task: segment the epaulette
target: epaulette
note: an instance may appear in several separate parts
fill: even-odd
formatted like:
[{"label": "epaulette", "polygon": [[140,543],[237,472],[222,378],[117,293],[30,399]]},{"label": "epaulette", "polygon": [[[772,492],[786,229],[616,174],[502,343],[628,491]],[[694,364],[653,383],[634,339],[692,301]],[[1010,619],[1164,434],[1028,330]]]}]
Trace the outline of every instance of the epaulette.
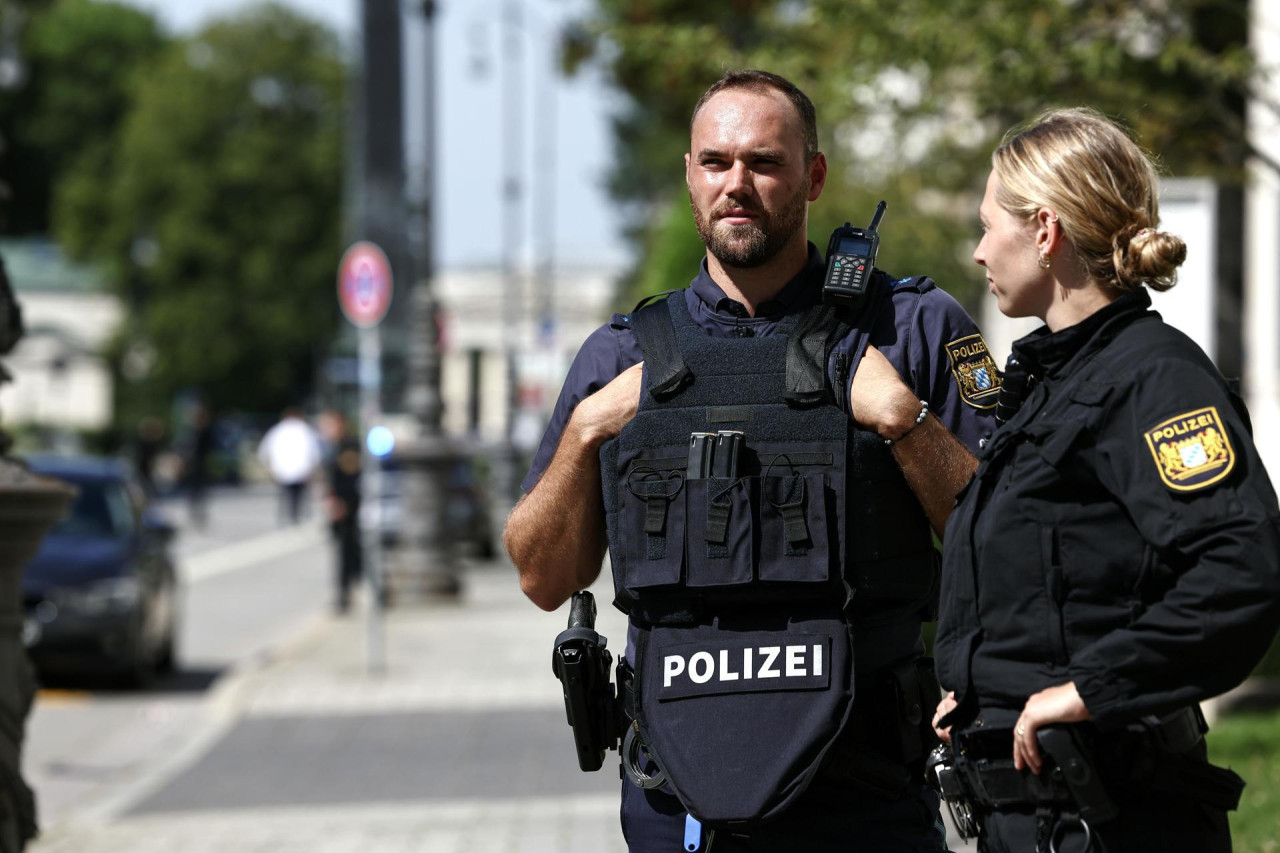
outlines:
[{"label": "epaulette", "polygon": [[926,276],[908,276],[910,277],[899,278],[893,282],[893,289],[895,292],[901,290],[911,290],[922,294],[936,287],[934,281],[930,278]]}]

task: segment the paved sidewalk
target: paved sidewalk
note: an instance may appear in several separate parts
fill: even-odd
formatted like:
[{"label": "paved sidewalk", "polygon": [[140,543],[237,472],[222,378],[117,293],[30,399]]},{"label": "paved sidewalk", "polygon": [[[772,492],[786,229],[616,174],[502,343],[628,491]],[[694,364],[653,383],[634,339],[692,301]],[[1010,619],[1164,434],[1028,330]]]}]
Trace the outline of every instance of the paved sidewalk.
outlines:
[{"label": "paved sidewalk", "polygon": [[[568,613],[542,614],[521,596],[513,570],[503,562],[469,566],[461,603],[389,611],[385,625],[386,670],[381,676],[367,672],[368,627],[363,612],[320,620],[271,660],[231,675],[215,689],[203,728],[190,747],[113,801],[100,804],[79,819],[46,829],[33,853],[69,853],[255,851],[323,853],[419,851],[434,853],[624,853],[617,816],[619,782],[614,761],[594,775],[578,771],[558,685],[550,669],[551,645]],[[598,625],[615,649],[625,639],[622,616],[608,607]],[[610,599],[604,586],[596,590],[602,604]]]}]

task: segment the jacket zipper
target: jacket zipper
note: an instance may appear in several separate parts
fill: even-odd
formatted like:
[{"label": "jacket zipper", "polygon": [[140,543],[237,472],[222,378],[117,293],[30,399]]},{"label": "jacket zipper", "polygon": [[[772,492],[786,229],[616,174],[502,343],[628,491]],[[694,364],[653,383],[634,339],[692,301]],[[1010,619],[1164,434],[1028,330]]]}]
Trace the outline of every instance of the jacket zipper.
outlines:
[{"label": "jacket zipper", "polygon": [[846,375],[848,368],[849,354],[841,352],[835,355],[835,384],[834,393],[837,406],[841,408],[845,408],[845,402],[846,388],[848,380]]}]

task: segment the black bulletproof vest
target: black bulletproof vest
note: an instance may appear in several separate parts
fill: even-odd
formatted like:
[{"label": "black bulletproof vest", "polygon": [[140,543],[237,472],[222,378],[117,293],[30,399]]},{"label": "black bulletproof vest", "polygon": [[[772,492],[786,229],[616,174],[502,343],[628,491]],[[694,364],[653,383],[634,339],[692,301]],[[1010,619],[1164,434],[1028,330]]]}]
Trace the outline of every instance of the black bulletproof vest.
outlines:
[{"label": "black bulletproof vest", "polygon": [[[846,720],[853,700],[853,623],[865,620],[914,620],[936,586],[936,557],[926,519],[882,439],[855,426],[827,388],[826,367],[832,344],[850,330],[824,305],[784,318],[775,336],[743,338],[711,338],[690,318],[683,294],[635,311],[630,321],[645,355],[644,388],[636,417],[600,453],[616,604],[640,630],[635,655],[636,721],[645,743],[690,813],[713,826],[746,825],[778,814],[804,790]],[[691,434],[742,431],[735,476],[690,476]]]}]

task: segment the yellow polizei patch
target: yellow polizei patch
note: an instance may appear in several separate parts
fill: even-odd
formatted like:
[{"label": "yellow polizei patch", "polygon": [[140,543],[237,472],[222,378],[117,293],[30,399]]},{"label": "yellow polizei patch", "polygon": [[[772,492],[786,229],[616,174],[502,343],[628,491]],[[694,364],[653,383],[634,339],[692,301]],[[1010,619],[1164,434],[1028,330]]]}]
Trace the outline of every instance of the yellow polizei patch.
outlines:
[{"label": "yellow polizei patch", "polygon": [[964,402],[976,408],[987,409],[993,408],[996,404],[1002,382],[1002,378],[981,334],[974,334],[950,342],[946,346],[952,372]]},{"label": "yellow polizei patch", "polygon": [[1222,480],[1233,470],[1236,457],[1227,432],[1215,407],[1206,407],[1175,416],[1144,431],[1144,437],[1154,459],[1160,478],[1168,487],[1177,491],[1192,491],[1207,487]]}]

